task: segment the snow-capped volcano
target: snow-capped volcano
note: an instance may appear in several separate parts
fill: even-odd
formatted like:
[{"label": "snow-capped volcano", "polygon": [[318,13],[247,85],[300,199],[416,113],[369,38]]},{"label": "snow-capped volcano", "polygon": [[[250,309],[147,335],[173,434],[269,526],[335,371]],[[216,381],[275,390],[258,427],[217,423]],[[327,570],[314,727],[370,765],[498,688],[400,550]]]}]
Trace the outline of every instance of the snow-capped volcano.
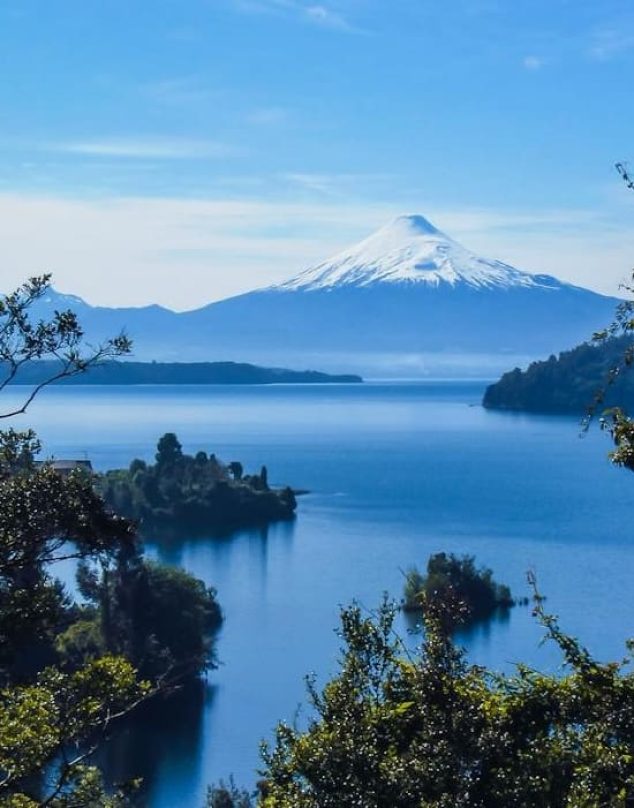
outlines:
[{"label": "snow-capped volcano", "polygon": [[368,287],[377,284],[424,284],[432,286],[465,284],[475,288],[537,287],[555,288],[561,284],[554,278],[522,272],[500,261],[483,258],[470,251],[441,231],[419,214],[399,217],[356,245],[272,288],[279,290],[293,290],[312,291],[333,289],[339,287]]},{"label": "snow-capped volcano", "polygon": [[176,361],[233,360],[278,367],[313,367],[334,372],[359,372],[367,376],[472,375],[491,377],[508,368],[578,344],[611,321],[617,301],[548,276],[524,273],[502,262],[478,257],[420,216],[401,216],[356,246],[295,276],[286,282],[213,303],[193,311],[178,313],[152,306],[136,309],[113,309],[94,307],[72,298],[37,301],[48,308],[69,307],[77,310],[92,342],[100,341],[125,329],[134,342],[135,358]]}]

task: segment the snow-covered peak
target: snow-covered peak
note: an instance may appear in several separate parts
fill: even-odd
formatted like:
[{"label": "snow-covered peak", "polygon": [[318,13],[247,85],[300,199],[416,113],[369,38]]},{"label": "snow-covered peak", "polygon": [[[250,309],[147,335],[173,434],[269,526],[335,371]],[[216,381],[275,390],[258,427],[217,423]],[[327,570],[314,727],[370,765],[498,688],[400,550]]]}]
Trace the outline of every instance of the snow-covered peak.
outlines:
[{"label": "snow-covered peak", "polygon": [[328,290],[345,286],[365,287],[387,283],[391,284],[464,285],[476,288],[508,288],[516,286],[557,288],[562,285],[554,277],[525,273],[499,261],[482,258],[462,246],[418,214],[399,217],[358,244],[282,283],[272,288],[279,291],[310,290]]},{"label": "snow-covered peak", "polygon": [[41,299],[41,302],[52,306],[68,308],[85,307],[87,304],[83,299],[75,295],[63,293],[51,286]]},{"label": "snow-covered peak", "polygon": [[430,221],[421,215],[415,214],[410,215],[403,215],[398,217],[373,235],[392,233],[393,236],[399,238],[407,238],[418,235],[439,236],[444,236]]}]

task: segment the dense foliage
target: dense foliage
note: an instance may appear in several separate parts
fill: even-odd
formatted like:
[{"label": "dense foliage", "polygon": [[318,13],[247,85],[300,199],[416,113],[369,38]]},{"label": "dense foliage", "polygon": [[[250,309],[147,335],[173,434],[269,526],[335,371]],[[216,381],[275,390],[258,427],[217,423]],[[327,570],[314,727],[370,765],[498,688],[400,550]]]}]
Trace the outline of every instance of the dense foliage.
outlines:
[{"label": "dense foliage", "polygon": [[461,557],[441,552],[429,556],[425,576],[416,567],[407,571],[405,584],[403,608],[410,611],[423,610],[426,604],[438,600],[447,604],[453,599],[461,603],[461,622],[474,621],[489,617],[498,610],[507,609],[515,604],[508,586],[496,582],[490,569],[476,566],[474,557],[466,555]]},{"label": "dense foliage", "polygon": [[499,381],[487,388],[482,405],[487,408],[533,412],[572,413],[581,417],[594,403],[599,403],[602,409],[618,405],[629,410],[634,404],[634,378],[631,374],[623,373],[614,374],[614,369],[619,367],[632,343],[631,337],[625,336],[615,337],[611,335],[609,339],[591,343],[585,343],[571,350],[560,353],[558,357],[552,355],[548,360],[532,363],[524,372],[518,368],[504,374]]},{"label": "dense foliage", "polygon": [[81,609],[71,626],[56,638],[56,646],[63,659],[73,664],[104,652],[121,654],[130,660],[141,675],[152,680],[167,676],[171,679],[190,673],[198,673],[213,664],[213,633],[219,628],[222,618],[215,591],[181,569],[150,562],[137,552],[133,555],[121,554],[112,566],[83,563],[78,569],[78,583],[82,594],[90,605]]},{"label": "dense foliage", "polygon": [[147,464],[141,460],[133,460],[128,470],[109,471],[102,479],[100,488],[106,501],[115,511],[138,521],[143,529],[156,531],[189,530],[194,532],[217,531],[291,518],[296,508],[295,494],[289,487],[275,491],[269,487],[266,466],[258,474],[244,475],[242,466],[237,460],[227,465],[202,451],[193,456],[185,454],[176,436],[169,432],[158,441],[155,465]]},{"label": "dense foliage", "polygon": [[227,783],[221,782],[216,786],[208,788],[206,808],[252,808],[253,803],[249,792],[236,786],[232,778]]},{"label": "dense foliage", "polygon": [[281,723],[274,748],[264,748],[265,778],[258,804],[263,808],[356,808],[363,806],[402,808],[542,808],[548,806],[580,808],[627,807],[634,798],[634,676],[628,669],[632,659],[610,664],[598,663],[575,641],[561,632],[555,620],[544,613],[538,598],[536,610],[549,638],[560,646],[567,668],[564,675],[551,677],[520,665],[513,676],[500,676],[469,664],[450,638],[446,611],[436,601],[425,608],[425,640],[419,655],[410,654],[393,632],[394,609],[385,604],[376,617],[364,617],[357,605],[342,612],[342,635],[345,642],[340,673],[320,692],[312,685],[310,691],[314,716],[305,732]]},{"label": "dense foliage", "polygon": [[[45,463],[37,465],[34,459],[41,447],[33,431],[0,431],[0,806],[11,808],[81,808],[118,808],[128,803],[128,790],[106,792],[99,772],[88,760],[103,739],[134,707],[178,677],[199,671],[211,663],[210,633],[221,619],[214,592],[185,573],[145,562],[132,524],[109,509],[96,491],[93,477],[79,470],[64,476]],[[38,380],[13,411],[0,413],[0,418],[24,412],[43,386],[83,372],[105,357],[127,353],[130,345],[123,335],[89,351],[82,344],[82,331],[73,312],[56,312],[50,322],[32,321],[29,307],[48,290],[48,276],[31,279],[13,294],[0,298],[0,367],[6,372],[0,391],[33,361],[55,356],[57,371]],[[57,563],[70,560],[79,562],[79,587],[89,603],[75,603],[55,575]]]},{"label": "dense foliage", "polygon": [[116,554],[130,554],[135,543],[130,524],[109,512],[93,489],[90,479],[78,473],[64,478],[46,466],[38,470],[25,468],[19,473],[8,474],[0,480],[0,671],[5,679],[29,677],[45,663],[53,662],[55,637],[72,617],[69,601],[62,588],[51,576],[53,565],[58,561],[72,557],[78,558],[91,556],[107,564]]},{"label": "dense foliage", "polygon": [[[0,457],[7,458],[0,479],[0,685],[0,802],[24,793],[37,804],[43,792],[61,806],[61,792],[91,788],[93,796],[99,787],[95,772],[84,767],[86,756],[115,720],[156,687],[204,669],[212,663],[212,633],[221,619],[214,592],[183,571],[145,562],[131,523],[111,512],[95,490],[91,476],[79,470],[63,477],[46,464],[36,468],[29,460],[33,437],[19,450],[19,433],[8,433]],[[56,562],[77,558],[79,588],[87,603],[75,603],[54,576]],[[48,790],[37,776],[55,758],[66,761]]]},{"label": "dense foliage", "polygon": [[[123,803],[124,794],[106,796],[98,771],[85,764],[113,723],[149,694],[150,685],[139,681],[131,664],[120,658],[103,656],[74,671],[66,673],[51,667],[43,670],[31,683],[4,687],[0,692],[0,805],[15,808],[34,808],[40,805],[62,808],[73,806],[116,806]],[[55,773],[47,789],[42,776],[53,762]]]},{"label": "dense foliage", "polygon": [[[597,341],[605,343],[619,335],[626,340],[626,347],[610,375],[610,387],[623,383],[623,379],[631,378],[632,374],[625,372],[631,369],[634,364],[634,345],[631,338],[634,333],[634,299],[623,302],[618,308],[614,321],[606,330],[596,335]],[[619,402],[619,406],[612,407],[608,412],[608,418],[601,421],[603,428],[609,431],[616,447],[611,454],[612,461],[617,465],[634,470],[634,421],[628,414],[627,402]],[[634,182],[623,166],[617,166],[623,175],[628,187],[634,191]],[[634,286],[628,286],[627,291],[634,295]]]}]

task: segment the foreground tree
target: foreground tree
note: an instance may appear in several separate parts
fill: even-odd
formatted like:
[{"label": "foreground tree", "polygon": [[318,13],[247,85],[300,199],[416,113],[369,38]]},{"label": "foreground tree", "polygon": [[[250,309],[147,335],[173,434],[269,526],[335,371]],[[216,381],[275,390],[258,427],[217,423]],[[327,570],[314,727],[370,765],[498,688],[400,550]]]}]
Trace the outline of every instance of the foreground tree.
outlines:
[{"label": "foreground tree", "polygon": [[217,786],[209,787],[207,797],[206,808],[252,808],[253,803],[250,794],[245,790],[239,789],[235,784],[231,777],[228,783],[221,781]]},{"label": "foreground tree", "polygon": [[[593,417],[603,409],[607,391],[627,372],[634,366],[634,272],[632,284],[622,287],[631,297],[618,306],[614,320],[607,328],[594,334],[593,341],[598,344],[603,344],[616,337],[620,337],[626,345],[618,362],[611,368],[604,383],[596,393],[594,402],[586,419],[586,427],[590,424]],[[617,406],[604,413],[601,422],[602,428],[609,432],[615,445],[615,449],[610,456],[614,463],[630,470],[634,470],[634,420],[623,406]],[[629,190],[634,190],[634,180],[625,164],[617,162],[616,169]]]},{"label": "foreground tree", "polygon": [[[105,788],[99,771],[89,760],[102,741],[142,700],[213,664],[211,633],[220,624],[221,614],[213,591],[183,571],[144,561],[134,525],[108,508],[95,489],[95,478],[81,470],[62,477],[49,464],[35,461],[42,446],[33,431],[0,430],[0,805],[9,808],[118,808],[129,803],[129,788],[114,793]],[[51,374],[42,378],[15,405],[0,409],[0,419],[24,413],[44,386],[88,370],[101,360],[128,354],[131,344],[123,334],[93,348],[86,343],[82,329],[73,311],[56,312],[45,321],[32,314],[50,289],[50,275],[31,279],[12,294],[0,298],[0,391],[17,381],[32,361],[50,360],[42,366]],[[88,603],[76,605],[54,577],[57,563],[73,559],[79,562],[79,586]],[[158,461],[170,470],[178,466],[183,453],[174,435],[168,435],[159,447]],[[138,462],[133,471],[143,474],[147,466]]]},{"label": "foreground tree", "polygon": [[[102,657],[70,675],[51,668],[43,671],[32,684],[5,688],[0,691],[0,805],[18,808],[88,806],[116,806],[125,803],[125,794],[106,796],[98,771],[85,763],[96,749],[111,725],[149,695],[151,686],[138,682],[133,666],[121,658]],[[42,777],[48,769],[51,775]]]},{"label": "foreground tree", "polygon": [[119,555],[135,553],[136,540],[131,524],[108,511],[100,497],[95,493],[90,477],[79,472],[64,478],[45,465],[37,469],[27,467],[0,480],[0,676],[6,681],[27,679],[44,664],[54,663],[54,638],[69,617],[66,613],[68,603],[63,591],[52,575],[55,563],[73,558],[96,558],[105,563]]},{"label": "foreground tree", "polygon": [[[108,512],[93,489],[90,478],[76,474],[64,479],[46,466],[35,468],[33,459],[41,447],[33,431],[0,431],[0,805],[18,808],[122,805],[125,793],[107,796],[97,770],[86,765],[88,758],[109,728],[151,692],[151,686],[138,680],[134,667],[126,660],[107,655],[65,672],[56,667],[55,637],[73,618],[71,605],[60,584],[51,576],[56,562],[72,557],[106,558],[135,543],[130,524]],[[84,344],[83,332],[73,312],[55,312],[48,321],[32,317],[33,306],[50,289],[50,275],[31,279],[12,294],[0,297],[0,391],[20,378],[20,372],[30,361],[54,359],[53,373],[33,387],[18,404],[0,411],[0,419],[24,413],[41,389],[62,378],[86,371],[98,361],[130,352],[130,342],[122,335],[92,349]]]},{"label": "foreground tree", "polygon": [[[100,743],[137,704],[159,690],[165,692],[185,676],[196,674],[213,663],[211,633],[222,620],[214,591],[183,571],[144,561],[132,523],[110,511],[96,492],[91,476],[79,470],[63,477],[46,464],[36,467],[29,460],[34,445],[20,447],[17,438],[7,446],[8,467],[0,478],[0,806],[114,806],[123,804],[126,794],[111,797],[102,789],[98,770],[86,764]],[[73,604],[53,576],[57,562],[79,559],[79,584],[91,606]]]},{"label": "foreground tree", "polygon": [[81,592],[90,606],[84,608],[79,619],[57,638],[57,647],[63,659],[70,663],[89,660],[100,653],[120,654],[132,662],[141,675],[154,682],[173,681],[208,670],[215,666],[213,638],[222,621],[222,614],[213,589],[183,570],[146,560],[138,551],[133,553],[120,553],[112,565],[85,561],[79,566],[78,581]]},{"label": "foreground tree", "polygon": [[385,603],[376,617],[365,617],[356,605],[342,612],[342,634],[345,644],[340,674],[319,693],[313,685],[310,689],[314,718],[305,732],[280,724],[274,748],[264,748],[265,778],[259,804],[266,808],[354,808],[368,806],[399,808],[539,808],[546,805],[591,808],[630,805],[634,795],[634,677],[627,669],[633,659],[602,665],[574,640],[561,632],[555,620],[544,613],[538,594],[535,611],[549,639],[560,646],[567,669],[563,677],[545,675],[520,665],[513,676],[500,676],[470,664],[452,641],[445,606],[430,602],[425,610],[425,640],[419,655],[412,657],[393,632],[394,608]]}]

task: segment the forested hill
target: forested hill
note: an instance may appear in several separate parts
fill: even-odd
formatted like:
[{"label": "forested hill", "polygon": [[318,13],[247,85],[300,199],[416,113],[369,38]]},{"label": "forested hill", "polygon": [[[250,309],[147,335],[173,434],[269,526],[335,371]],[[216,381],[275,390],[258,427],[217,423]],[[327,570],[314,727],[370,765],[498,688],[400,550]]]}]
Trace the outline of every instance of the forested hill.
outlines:
[{"label": "forested hill", "polygon": [[[278,368],[266,368],[244,363],[224,362],[198,363],[152,363],[107,361],[91,367],[88,372],[82,373],[60,380],[59,384],[90,385],[186,384],[264,384],[287,383],[315,384],[334,383],[362,383],[362,377],[354,375],[333,375],[310,370],[296,371]],[[20,384],[38,384],[54,375],[61,368],[57,362],[41,361],[22,368],[14,382]]]},{"label": "forested hill", "polygon": [[[488,387],[484,395],[483,406],[490,409],[552,413],[570,413],[582,416],[594,402],[597,391],[605,386],[610,370],[622,364],[625,352],[632,343],[631,339],[626,337],[611,340],[603,345],[583,344],[572,350],[560,353],[558,357],[552,356],[546,361],[533,362],[524,372],[518,368],[504,374],[499,381]],[[607,387],[605,401],[600,404],[601,409],[617,405],[634,412],[634,369],[623,371],[612,386]]]}]

